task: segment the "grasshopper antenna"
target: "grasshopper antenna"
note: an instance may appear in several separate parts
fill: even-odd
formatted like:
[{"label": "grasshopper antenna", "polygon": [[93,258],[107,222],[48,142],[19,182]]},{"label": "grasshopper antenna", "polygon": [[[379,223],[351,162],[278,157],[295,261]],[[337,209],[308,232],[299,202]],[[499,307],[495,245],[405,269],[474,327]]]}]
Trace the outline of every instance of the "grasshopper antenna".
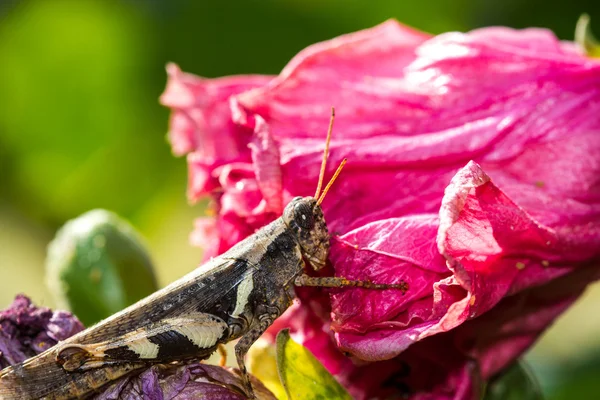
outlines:
[{"label": "grasshopper antenna", "polygon": [[317,201],[317,205],[320,205],[324,199],[326,195],[333,183],[336,179],[340,173],[345,164],[346,164],[347,160],[348,159],[344,158],[338,167],[336,171],[333,176],[328,183]]},{"label": "grasshopper antenna", "polygon": [[318,183],[316,191],[314,198],[318,198],[320,193],[323,182],[329,150],[330,141],[335,117],[335,110],[333,106],[331,109],[331,115],[327,135],[324,153],[321,166]]}]

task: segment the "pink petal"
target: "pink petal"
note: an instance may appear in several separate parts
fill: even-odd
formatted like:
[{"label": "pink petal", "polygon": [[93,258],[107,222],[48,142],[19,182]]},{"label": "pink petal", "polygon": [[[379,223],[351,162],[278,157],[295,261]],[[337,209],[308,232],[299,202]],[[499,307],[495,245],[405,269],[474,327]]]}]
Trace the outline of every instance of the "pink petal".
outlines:
[{"label": "pink petal", "polygon": [[267,211],[279,214],[283,213],[282,194],[282,187],[279,149],[277,145],[269,132],[269,128],[262,118],[257,118],[254,135],[252,140],[249,144],[251,151],[253,164],[256,171],[256,179],[262,195],[266,202]]},{"label": "pink petal", "polygon": [[[244,111],[260,114],[269,122],[277,121],[273,128],[278,137],[293,138],[324,137],[324,132],[320,126],[326,126],[331,106],[348,105],[337,109],[337,129],[345,132],[348,137],[366,136],[394,131],[396,126],[390,119],[391,115],[402,116],[405,111],[399,104],[413,104],[420,97],[401,93],[396,86],[398,75],[403,75],[402,69],[415,59],[415,48],[430,36],[406,27],[391,20],[374,28],[347,35],[311,46],[298,54],[286,67],[279,76],[263,88],[249,91],[236,97]],[[302,118],[302,126],[295,125],[294,120]],[[393,113],[386,118],[381,117],[389,113]],[[379,110],[377,116],[372,110]]]},{"label": "pink petal", "polygon": [[[434,215],[419,216],[384,220],[371,223],[348,233],[335,242],[331,252],[331,258],[337,273],[341,276],[352,279],[368,280],[379,283],[396,283],[407,282],[410,288],[406,296],[399,290],[374,291],[359,289],[349,289],[333,294],[331,299],[333,311],[333,327],[336,332],[363,334],[368,329],[376,329],[381,322],[381,328],[393,328],[397,330],[407,327],[416,320],[430,319],[433,312],[431,299],[434,283],[450,275],[443,258],[438,252],[434,242],[439,219]],[[396,316],[405,311],[404,317],[390,323]],[[409,311],[414,304],[420,304],[416,310]]]},{"label": "pink petal", "polygon": [[206,79],[182,72],[176,64],[170,64],[166,67],[169,78],[168,85],[160,99],[161,103],[173,109],[169,133],[169,138],[176,156],[194,152],[194,159],[203,163],[202,177],[192,177],[191,182],[195,185],[189,191],[191,198],[195,199],[202,194],[205,194],[213,188],[209,182],[212,168],[236,160],[245,160],[249,158],[247,143],[250,133],[240,128],[233,123],[228,99],[233,95],[249,89],[262,86],[268,83],[273,78],[268,76],[249,75],[215,79]]}]

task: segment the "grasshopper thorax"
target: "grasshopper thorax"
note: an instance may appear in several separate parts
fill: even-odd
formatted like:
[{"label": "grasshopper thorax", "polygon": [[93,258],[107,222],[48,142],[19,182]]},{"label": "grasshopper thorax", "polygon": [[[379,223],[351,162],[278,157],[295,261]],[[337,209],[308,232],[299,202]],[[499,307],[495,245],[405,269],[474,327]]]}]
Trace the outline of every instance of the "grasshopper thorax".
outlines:
[{"label": "grasshopper thorax", "polygon": [[315,198],[311,197],[295,197],[286,207],[283,214],[283,221],[294,234],[296,239],[299,243],[303,258],[314,270],[319,270],[325,266],[329,252],[330,244],[330,238],[321,207]]}]

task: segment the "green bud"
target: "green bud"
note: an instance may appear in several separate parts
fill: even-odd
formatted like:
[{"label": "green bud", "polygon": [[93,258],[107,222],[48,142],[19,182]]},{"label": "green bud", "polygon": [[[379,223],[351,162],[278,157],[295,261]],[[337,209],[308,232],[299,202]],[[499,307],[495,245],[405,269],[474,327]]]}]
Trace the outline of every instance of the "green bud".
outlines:
[{"label": "green bud", "polygon": [[66,223],[58,232],[53,241],[49,244],[46,265],[46,282],[59,307],[70,310],[87,326],[97,322],[128,306],[157,290],[157,285],[153,270],[152,263],[139,235],[130,224],[108,211],[99,209],[90,211]]}]

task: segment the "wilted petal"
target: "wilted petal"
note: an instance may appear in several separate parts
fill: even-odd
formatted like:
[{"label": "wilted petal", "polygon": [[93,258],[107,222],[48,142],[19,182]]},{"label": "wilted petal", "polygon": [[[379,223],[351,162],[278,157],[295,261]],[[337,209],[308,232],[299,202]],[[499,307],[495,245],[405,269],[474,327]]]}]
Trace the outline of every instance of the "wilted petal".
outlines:
[{"label": "wilted petal", "polygon": [[53,346],[59,341],[83,330],[83,326],[72,314],[65,311],[52,312],[49,308],[34,306],[28,297],[21,295],[17,295],[14,301],[7,309],[0,311],[0,369],[23,361],[28,358],[40,353]]},{"label": "wilted petal", "polygon": [[[0,337],[0,369],[4,368],[8,366],[16,364],[28,358],[30,355],[21,350],[22,346],[16,339],[12,339],[7,335],[3,333]],[[3,325],[0,332],[5,332],[6,330]]]},{"label": "wilted petal", "polygon": [[[194,399],[239,400],[246,399],[240,377],[223,368],[199,363],[194,363],[187,365],[155,365],[137,376],[122,379],[113,384],[101,393],[93,398],[97,400],[136,399],[140,398],[149,400]],[[276,398],[256,379],[252,377],[252,384],[258,399],[271,400]]]}]

